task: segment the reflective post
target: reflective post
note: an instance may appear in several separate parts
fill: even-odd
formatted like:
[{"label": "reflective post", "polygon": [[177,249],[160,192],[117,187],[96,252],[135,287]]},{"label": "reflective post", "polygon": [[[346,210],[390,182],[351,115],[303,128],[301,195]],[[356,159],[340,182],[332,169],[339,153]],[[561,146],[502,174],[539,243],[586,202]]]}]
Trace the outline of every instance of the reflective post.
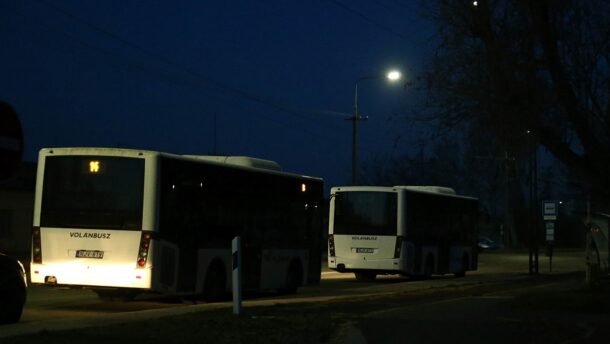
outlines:
[{"label": "reflective post", "polygon": [[242,298],[241,281],[241,244],[240,237],[238,236],[232,240],[232,283],[233,305],[233,313],[237,315],[241,313],[242,306],[241,305]]}]

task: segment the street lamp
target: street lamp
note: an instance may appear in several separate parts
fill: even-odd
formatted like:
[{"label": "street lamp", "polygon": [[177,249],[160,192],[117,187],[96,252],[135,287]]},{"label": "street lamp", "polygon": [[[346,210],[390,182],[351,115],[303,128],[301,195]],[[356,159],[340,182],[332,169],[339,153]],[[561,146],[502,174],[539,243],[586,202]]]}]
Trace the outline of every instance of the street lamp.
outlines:
[{"label": "street lamp", "polygon": [[369,118],[366,116],[362,116],[359,114],[358,103],[358,88],[359,82],[366,80],[370,80],[386,78],[389,82],[395,82],[401,79],[402,76],[400,72],[396,70],[391,70],[384,76],[380,75],[368,76],[364,76],[359,78],[355,80],[354,85],[354,97],[353,116],[347,119],[352,121],[352,185],[356,185],[357,181],[357,135],[358,131],[357,126],[358,121],[365,120]]}]

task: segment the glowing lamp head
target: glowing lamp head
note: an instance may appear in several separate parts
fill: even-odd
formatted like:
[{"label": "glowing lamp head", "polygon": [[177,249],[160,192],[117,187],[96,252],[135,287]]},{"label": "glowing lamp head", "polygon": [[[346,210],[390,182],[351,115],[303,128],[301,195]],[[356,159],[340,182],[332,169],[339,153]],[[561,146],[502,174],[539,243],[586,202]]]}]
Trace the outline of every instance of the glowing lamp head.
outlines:
[{"label": "glowing lamp head", "polygon": [[305,192],[307,191],[307,187],[305,183],[302,183],[301,186],[301,192]]},{"label": "glowing lamp head", "polygon": [[396,70],[391,70],[393,71],[389,71],[386,75],[387,79],[391,81],[396,81],[400,79],[401,79],[401,74],[400,72]]}]

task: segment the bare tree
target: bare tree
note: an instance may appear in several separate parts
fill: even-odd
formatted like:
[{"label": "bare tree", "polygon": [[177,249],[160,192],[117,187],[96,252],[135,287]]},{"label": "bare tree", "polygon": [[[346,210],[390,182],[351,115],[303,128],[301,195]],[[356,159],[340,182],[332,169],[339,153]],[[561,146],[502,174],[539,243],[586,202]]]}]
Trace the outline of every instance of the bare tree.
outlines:
[{"label": "bare tree", "polygon": [[497,151],[510,151],[517,156],[523,156],[527,150],[528,139],[523,136],[528,132],[537,144],[541,144],[580,178],[600,200],[610,195],[610,2],[603,0],[478,0],[439,0],[435,2],[426,2],[427,14],[438,24],[438,47],[426,77],[429,94],[427,116],[446,128],[470,131],[471,136],[480,135],[491,138],[486,144],[495,146]]}]

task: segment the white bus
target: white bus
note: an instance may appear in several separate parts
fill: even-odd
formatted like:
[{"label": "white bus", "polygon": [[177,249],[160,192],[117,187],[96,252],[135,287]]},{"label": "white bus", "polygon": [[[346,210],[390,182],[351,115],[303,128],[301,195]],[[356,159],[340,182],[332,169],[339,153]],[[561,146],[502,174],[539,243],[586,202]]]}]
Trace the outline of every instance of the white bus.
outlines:
[{"label": "white bus", "polygon": [[467,270],[476,270],[478,261],[477,248],[477,229],[478,201],[474,198],[456,195],[452,189],[440,187],[416,186],[399,186],[389,187],[367,186],[353,186],[351,187],[332,187],[331,194],[329,224],[328,259],[329,268],[342,272],[354,272],[357,280],[368,281],[374,280],[378,274],[398,274],[408,276],[428,277],[433,274],[453,273],[457,276],[464,276]]},{"label": "white bus", "polygon": [[232,265],[231,240],[240,235],[242,244],[243,290],[277,290],[294,292],[301,285],[319,283],[321,263],[322,217],[319,212],[323,201],[322,179],[282,172],[275,162],[243,157],[183,156],[151,151],[107,148],[49,148],[40,150],[37,174],[32,242],[31,283],[91,288],[102,298],[130,298],[141,292],[201,295],[207,300],[218,300],[231,290]]}]

